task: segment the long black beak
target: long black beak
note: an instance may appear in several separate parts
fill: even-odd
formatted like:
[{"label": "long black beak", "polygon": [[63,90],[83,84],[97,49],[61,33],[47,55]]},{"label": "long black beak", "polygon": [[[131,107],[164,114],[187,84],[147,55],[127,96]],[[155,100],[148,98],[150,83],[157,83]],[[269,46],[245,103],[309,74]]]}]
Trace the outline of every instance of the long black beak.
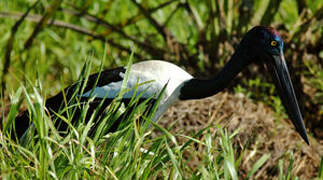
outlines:
[{"label": "long black beak", "polygon": [[272,76],[279,94],[279,95],[286,110],[288,115],[292,121],[297,131],[307,144],[309,145],[309,143],[305,127],[295,94],[294,90],[289,73],[285,60],[283,53],[282,51],[279,55],[271,55],[270,61],[267,61],[267,66],[272,73]]}]

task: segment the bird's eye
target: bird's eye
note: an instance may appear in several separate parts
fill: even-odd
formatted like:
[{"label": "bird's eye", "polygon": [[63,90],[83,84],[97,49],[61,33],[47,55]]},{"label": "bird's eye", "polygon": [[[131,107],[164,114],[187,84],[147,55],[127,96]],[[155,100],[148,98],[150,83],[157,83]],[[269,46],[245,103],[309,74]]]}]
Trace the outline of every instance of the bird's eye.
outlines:
[{"label": "bird's eye", "polygon": [[277,41],[271,41],[271,46],[275,47],[276,45],[277,47]]}]

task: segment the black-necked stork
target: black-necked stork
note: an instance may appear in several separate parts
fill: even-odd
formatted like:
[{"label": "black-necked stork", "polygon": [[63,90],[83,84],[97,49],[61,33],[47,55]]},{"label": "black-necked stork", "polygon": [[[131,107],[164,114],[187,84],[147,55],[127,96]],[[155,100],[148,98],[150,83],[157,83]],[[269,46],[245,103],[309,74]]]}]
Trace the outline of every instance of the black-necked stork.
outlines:
[{"label": "black-necked stork", "polygon": [[[140,62],[132,65],[127,86],[128,88],[132,88],[138,83],[152,81],[137,88],[136,94],[145,91],[141,96],[143,99],[155,96],[162,90],[166,83],[168,83],[164,92],[164,94],[156,113],[154,120],[156,120],[166,111],[168,107],[180,100],[185,100],[205,98],[216,94],[224,89],[234,77],[251,63],[259,62],[264,63],[271,74],[284,106],[297,131],[308,145],[309,144],[304,124],[284,57],[283,50],[283,42],[277,31],[270,27],[256,26],[247,32],[229,61],[217,75],[207,80],[203,80],[195,78],[179,67],[173,64],[164,61],[154,60]],[[119,94],[126,69],[122,67],[114,69],[102,71],[100,76],[96,85],[93,90],[93,85],[97,78],[98,74],[94,74],[90,76],[85,88],[84,94],[80,95],[85,101],[91,94],[101,101],[103,97],[105,101],[104,106],[106,106]],[[26,112],[20,115],[16,118],[15,127],[18,138],[25,132],[30,122]],[[46,106],[48,110],[57,112],[63,100],[62,92],[46,101]],[[123,100],[128,101],[133,95],[134,91],[130,91],[123,95]],[[99,103],[92,102],[91,106],[95,108]],[[69,93],[67,93],[65,98],[69,98]],[[73,89],[73,85],[67,89]]]}]

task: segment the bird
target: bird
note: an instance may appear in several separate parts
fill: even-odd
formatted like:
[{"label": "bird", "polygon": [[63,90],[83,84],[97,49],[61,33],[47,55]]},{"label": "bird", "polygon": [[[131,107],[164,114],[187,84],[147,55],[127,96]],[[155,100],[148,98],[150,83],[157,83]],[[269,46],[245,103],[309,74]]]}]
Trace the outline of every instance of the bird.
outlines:
[{"label": "bird", "polygon": [[[150,98],[155,101],[162,90],[163,94],[154,117],[154,121],[158,120],[167,109],[175,103],[179,101],[199,99],[210,97],[225,89],[238,73],[251,64],[260,63],[266,66],[267,73],[270,73],[284,107],[296,130],[306,143],[309,145],[306,130],[290,76],[284,56],[284,44],[282,39],[277,30],[271,27],[261,26],[255,26],[248,31],[242,39],[227,63],[216,75],[207,79],[200,79],[194,77],[178,66],[163,60],[150,60],[134,63],[131,67],[129,71],[128,81],[126,85],[131,90],[122,95],[123,102],[129,102],[131,97],[140,95],[140,99],[143,100]],[[100,104],[99,102],[104,101],[101,109],[108,106],[111,102],[120,92],[123,80],[124,80],[127,67],[120,67],[112,69],[105,70],[100,73],[90,75],[84,89],[83,94],[77,94],[81,97],[81,101],[88,101],[92,96],[96,100],[90,103],[90,108],[92,112]],[[51,112],[58,112],[65,95],[67,100],[71,97],[77,86],[73,84],[58,94],[46,100],[45,106]],[[19,138],[24,134],[30,125],[30,115],[25,111],[16,117],[15,122],[15,135]],[[112,129],[115,131],[118,125],[117,122]],[[139,83],[143,83],[135,89],[133,88]],[[104,110],[99,110],[100,114]]]}]

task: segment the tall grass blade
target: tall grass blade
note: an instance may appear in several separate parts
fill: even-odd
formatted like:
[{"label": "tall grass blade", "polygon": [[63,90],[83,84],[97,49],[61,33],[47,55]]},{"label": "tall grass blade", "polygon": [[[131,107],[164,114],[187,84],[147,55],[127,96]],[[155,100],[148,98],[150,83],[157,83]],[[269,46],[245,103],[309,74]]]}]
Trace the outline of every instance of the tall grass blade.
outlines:
[{"label": "tall grass blade", "polygon": [[322,155],[319,169],[318,177],[319,179],[323,179],[323,157]]},{"label": "tall grass blade", "polygon": [[[5,122],[3,119],[2,123],[1,121],[3,129],[2,130],[4,133],[11,134],[10,132],[7,132],[11,126],[14,127],[15,120],[15,116],[16,117],[19,111],[19,107],[20,107],[22,103],[21,99],[19,102],[19,99],[21,95],[23,89],[20,87],[11,98],[11,103],[10,110],[7,116],[7,120]],[[15,132],[15,129],[10,130]]]},{"label": "tall grass blade", "polygon": [[287,180],[291,179],[291,175],[293,167],[294,157],[293,159],[293,154],[294,153],[290,152],[289,164],[286,175],[286,180]]},{"label": "tall grass blade", "polygon": [[164,140],[168,154],[172,162],[172,163],[174,166],[177,173],[177,175],[179,175],[178,179],[182,179],[183,178],[182,173],[180,170],[180,167],[179,162],[178,162],[176,157],[172,150],[169,146],[166,138],[164,138]]},{"label": "tall grass blade", "polygon": [[253,174],[262,167],[262,165],[266,163],[266,161],[270,158],[270,154],[264,154],[253,166],[247,175],[244,179],[246,180],[250,178],[250,176],[251,178]]}]

